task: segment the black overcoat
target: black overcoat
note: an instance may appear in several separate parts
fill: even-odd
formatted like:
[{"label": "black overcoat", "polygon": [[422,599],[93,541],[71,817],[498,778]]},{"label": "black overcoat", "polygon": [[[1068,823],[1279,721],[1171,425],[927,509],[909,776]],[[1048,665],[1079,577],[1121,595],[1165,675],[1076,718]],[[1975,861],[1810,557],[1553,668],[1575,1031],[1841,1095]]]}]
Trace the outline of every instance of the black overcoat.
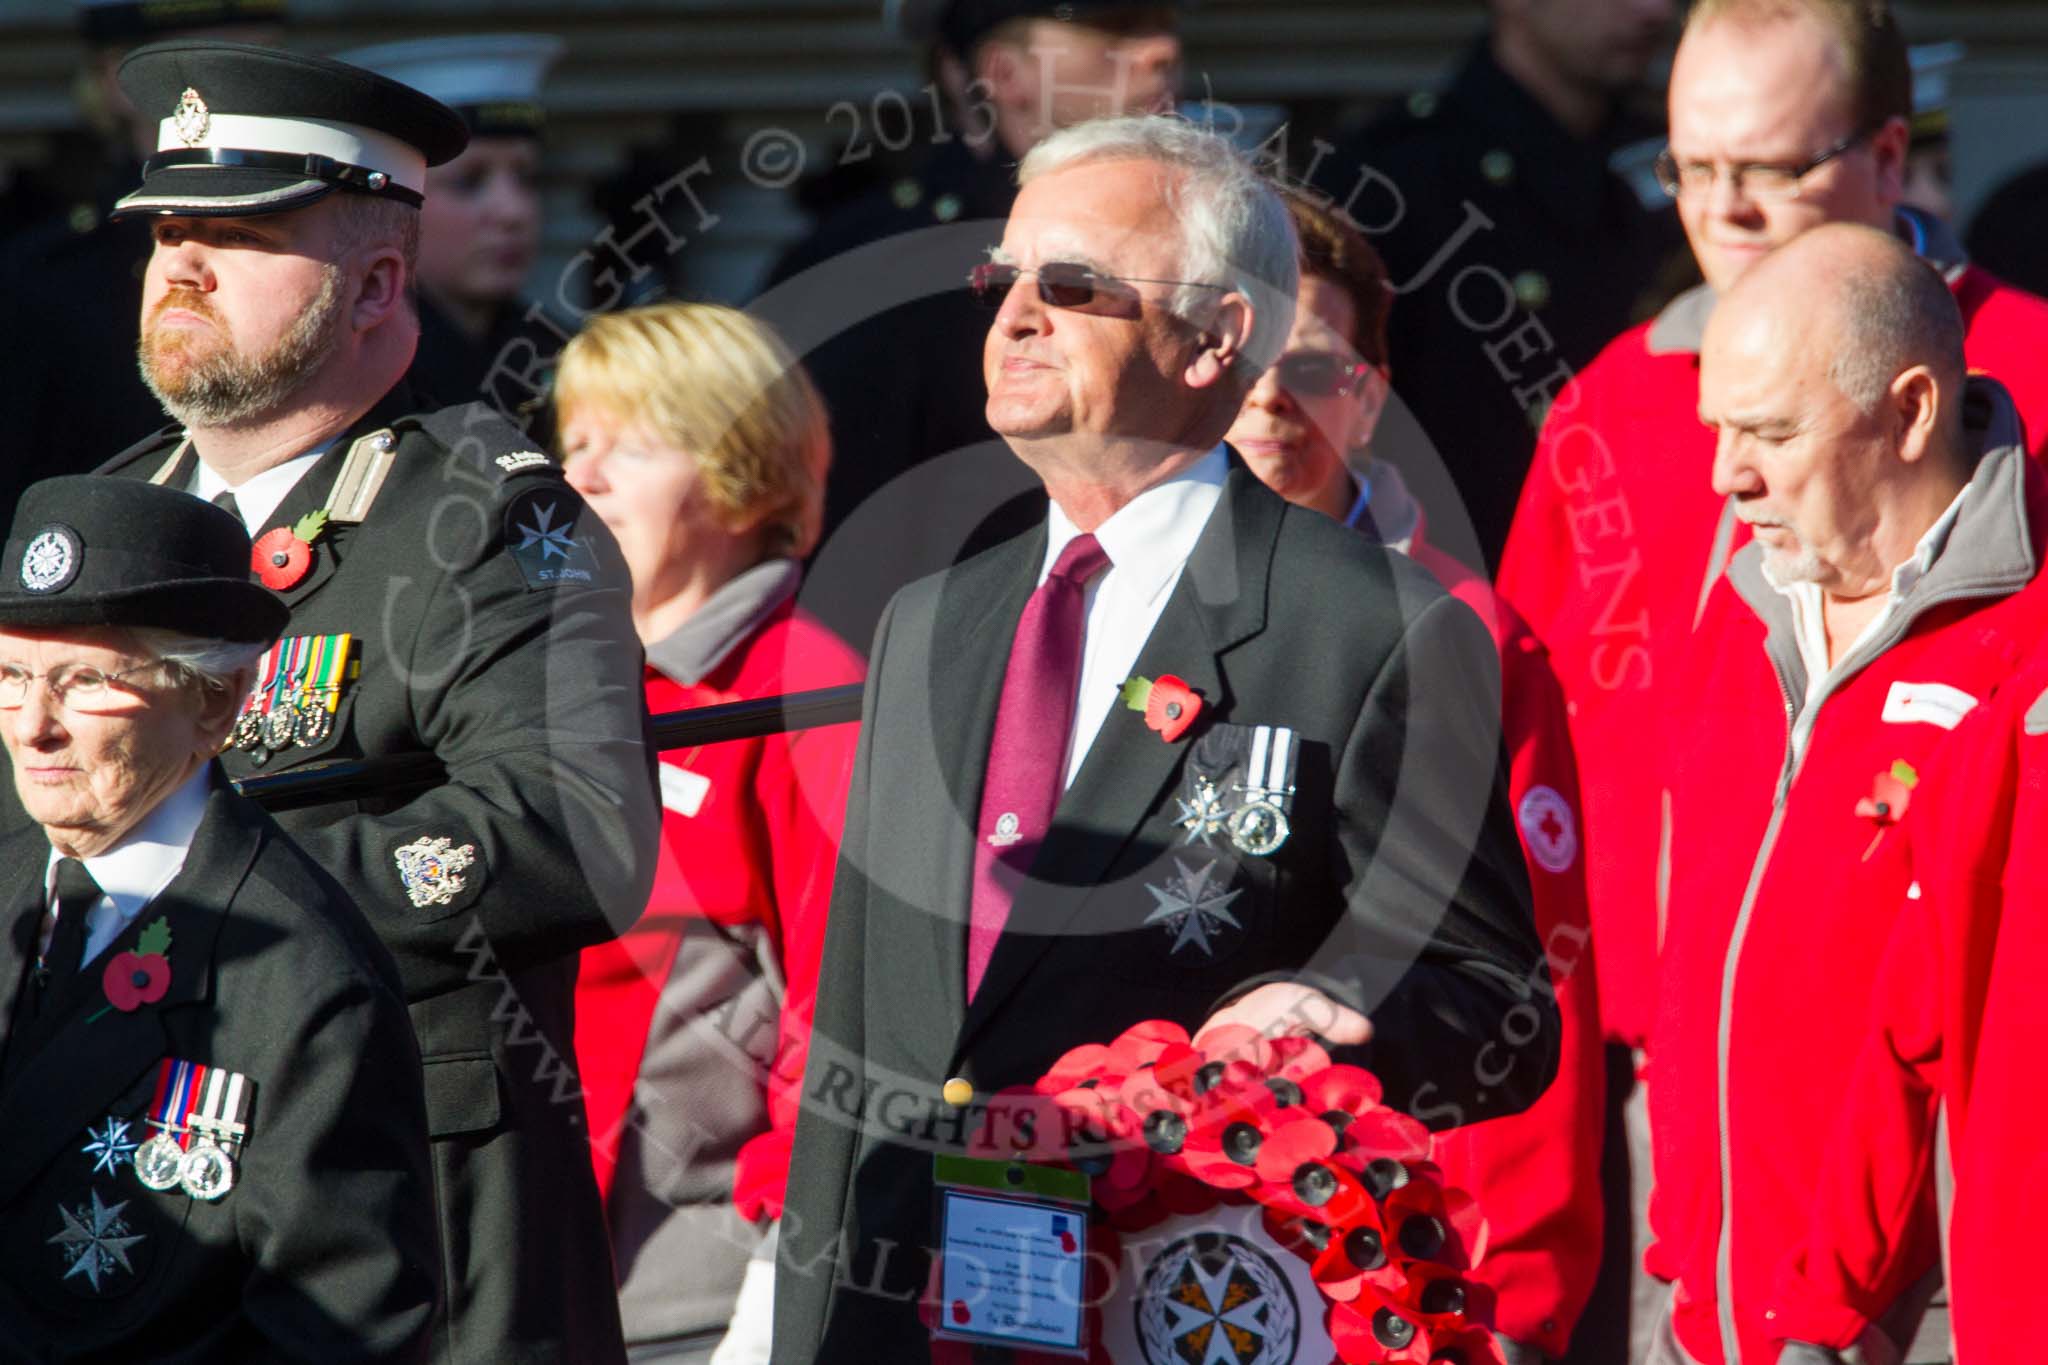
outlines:
[{"label": "black overcoat", "polygon": [[[48,845],[39,827],[15,832],[0,848],[0,1035],[5,1037],[5,1081],[0,1083],[0,1355],[8,1360],[178,1363],[426,1361],[439,1266],[419,1063],[392,960],[343,892],[252,803],[220,788],[213,792],[181,872],[62,992],[50,998],[31,1038],[8,1037],[44,910]],[[255,1084],[234,1186],[215,1203],[143,1185],[127,1150],[147,1132],[144,1122],[164,1059],[181,1059],[240,1073]],[[107,1007],[105,968],[161,918],[170,931],[169,983],[160,999],[125,1012]]]}]

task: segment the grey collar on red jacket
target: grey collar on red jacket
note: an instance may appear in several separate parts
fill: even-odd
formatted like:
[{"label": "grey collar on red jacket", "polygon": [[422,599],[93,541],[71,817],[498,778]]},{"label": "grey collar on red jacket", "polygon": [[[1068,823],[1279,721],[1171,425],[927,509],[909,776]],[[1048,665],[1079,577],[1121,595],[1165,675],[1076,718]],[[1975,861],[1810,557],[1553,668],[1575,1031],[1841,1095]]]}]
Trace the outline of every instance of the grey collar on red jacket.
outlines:
[{"label": "grey collar on red jacket", "polygon": [[[1701,284],[1678,295],[1662,310],[1652,324],[1646,338],[1646,347],[1651,355],[1698,355],[1716,296],[1711,286]],[[1967,254],[1959,238],[1946,223],[1919,210],[1902,206],[1896,210],[1896,232],[1924,259],[1939,269],[1952,285],[1968,263]]]},{"label": "grey collar on red jacket", "polygon": [[744,571],[716,590],[706,602],[671,634],[647,647],[647,662],[681,686],[693,686],[714,671],[734,649],[751,636],[774,612],[795,595],[801,578],[801,567],[794,559],[773,558]]},{"label": "grey collar on red jacket", "polygon": [[[1936,561],[1903,597],[1885,628],[1839,664],[1860,667],[1900,642],[1917,618],[1937,606],[1957,600],[2008,596],[2032,581],[2038,569],[2027,505],[2028,455],[2017,410],[2004,387],[1986,376],[1970,376],[1964,399],[1968,437],[1980,453],[1952,530]],[[1790,602],[1763,575],[1760,544],[1752,540],[1734,555],[1727,572],[1732,587],[1767,627],[1766,649],[1794,687],[1794,701],[1803,697],[1806,678],[1796,641]]]}]

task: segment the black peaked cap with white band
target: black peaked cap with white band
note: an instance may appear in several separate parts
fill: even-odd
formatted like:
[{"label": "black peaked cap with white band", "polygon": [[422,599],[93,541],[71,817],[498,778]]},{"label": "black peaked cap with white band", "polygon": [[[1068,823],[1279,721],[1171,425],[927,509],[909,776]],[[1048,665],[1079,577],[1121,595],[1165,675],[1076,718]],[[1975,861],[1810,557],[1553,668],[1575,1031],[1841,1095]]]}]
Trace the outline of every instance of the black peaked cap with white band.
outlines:
[{"label": "black peaked cap with white band", "polygon": [[422,202],[426,167],[449,161],[461,152],[469,135],[462,119],[446,106],[407,85],[345,63],[263,47],[217,41],[179,40],[139,47],[120,65],[119,83],[140,112],[160,119],[157,149],[144,163],[142,185],[115,205],[114,217],[142,214],[246,217],[301,208],[337,191],[369,195],[417,207]]},{"label": "black peaked cap with white band", "polygon": [[0,564],[0,628],[78,626],[159,627],[206,639],[267,644],[275,640],[290,619],[286,604],[251,578],[251,541],[238,518],[188,493],[131,479],[79,474],[43,480],[26,489],[17,505]]}]

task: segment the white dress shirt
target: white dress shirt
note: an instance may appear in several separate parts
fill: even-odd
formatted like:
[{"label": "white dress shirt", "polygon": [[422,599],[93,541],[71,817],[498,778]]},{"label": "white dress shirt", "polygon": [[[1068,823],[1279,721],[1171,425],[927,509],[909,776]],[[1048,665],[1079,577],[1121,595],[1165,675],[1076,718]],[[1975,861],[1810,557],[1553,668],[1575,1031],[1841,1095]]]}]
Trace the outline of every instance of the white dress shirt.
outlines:
[{"label": "white dress shirt", "polygon": [[[87,911],[83,967],[101,954],[181,870],[208,801],[210,764],[205,764],[139,823],[115,848],[81,861],[104,893]],[[41,949],[46,953],[56,926],[55,878],[57,865],[63,855],[52,847],[46,867],[46,908]]]},{"label": "white dress shirt", "polygon": [[245,527],[252,537],[262,530],[284,498],[328,448],[324,445],[304,455],[293,458],[250,477],[240,485],[231,487],[202,460],[197,461],[191,492],[209,503],[223,491],[232,492]]},{"label": "white dress shirt", "polygon": [[[1096,736],[1119,703],[1119,689],[1128,678],[1220,496],[1229,466],[1222,444],[1181,473],[1141,493],[1095,529],[1094,534],[1112,565],[1088,584],[1082,664],[1062,788],[1072,784]],[[1080,533],[1055,502],[1049,511],[1047,551],[1037,581],[1042,585],[1065,545]],[[1135,712],[1129,720],[1143,724]]]}]

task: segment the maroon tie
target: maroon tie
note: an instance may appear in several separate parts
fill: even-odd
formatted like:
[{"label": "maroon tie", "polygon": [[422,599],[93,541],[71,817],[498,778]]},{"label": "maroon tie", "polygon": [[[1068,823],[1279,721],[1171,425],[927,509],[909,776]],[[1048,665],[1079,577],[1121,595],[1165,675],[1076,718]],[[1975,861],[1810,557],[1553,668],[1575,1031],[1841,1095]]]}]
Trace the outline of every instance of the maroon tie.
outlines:
[{"label": "maroon tie", "polygon": [[1013,640],[994,727],[978,822],[967,958],[967,990],[970,1001],[978,989],[1006,921],[1014,897],[1048,829],[1060,795],[1082,659],[1086,584],[1111,563],[1093,535],[1081,534],[1064,546],[1049,575],[1026,603]]}]

